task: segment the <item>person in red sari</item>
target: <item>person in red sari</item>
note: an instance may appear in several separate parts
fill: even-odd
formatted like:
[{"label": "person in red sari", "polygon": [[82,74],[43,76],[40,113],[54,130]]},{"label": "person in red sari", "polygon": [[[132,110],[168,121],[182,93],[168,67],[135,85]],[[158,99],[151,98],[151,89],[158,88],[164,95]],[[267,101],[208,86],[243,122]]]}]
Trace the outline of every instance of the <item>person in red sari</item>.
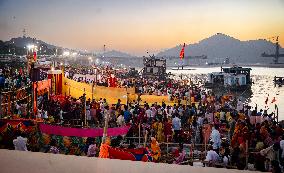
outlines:
[{"label": "person in red sari", "polygon": [[172,141],[172,124],[170,119],[169,121],[166,117],[164,120],[164,135],[167,142]]},{"label": "person in red sari", "polygon": [[241,122],[241,127],[240,132],[238,136],[238,141],[239,145],[241,145],[245,146],[245,144],[248,139],[249,142],[249,136],[250,138],[249,131],[249,130],[245,122]]},{"label": "person in red sari", "polygon": [[143,123],[145,118],[145,113],[144,109],[142,109],[138,116],[138,122]]},{"label": "person in red sari", "polygon": [[246,140],[250,141],[249,129],[248,128],[245,122],[240,120],[238,120],[238,122],[236,126],[234,134],[232,138],[231,145],[233,148],[238,146],[240,145],[244,145],[245,147]]},{"label": "person in red sari", "polygon": [[263,125],[260,130],[260,134],[263,140],[264,140],[264,144],[267,146],[272,146],[274,143],[265,125]]}]

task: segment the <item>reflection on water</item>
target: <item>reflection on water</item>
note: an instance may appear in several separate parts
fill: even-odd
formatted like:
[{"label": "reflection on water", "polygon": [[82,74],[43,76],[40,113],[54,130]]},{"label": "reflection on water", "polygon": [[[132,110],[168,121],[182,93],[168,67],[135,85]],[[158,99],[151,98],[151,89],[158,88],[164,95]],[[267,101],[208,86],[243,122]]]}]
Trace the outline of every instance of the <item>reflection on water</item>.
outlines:
[{"label": "reflection on water", "polygon": [[[269,110],[269,112],[274,111],[275,111],[275,104],[277,104],[279,109],[279,120],[283,120],[284,118],[284,110],[282,106],[283,106],[284,100],[284,87],[274,86],[274,81],[273,83],[274,76],[266,75],[254,75],[256,76],[252,76],[254,83],[252,86],[252,91],[253,93],[250,99],[250,105],[253,105],[258,104],[259,109],[260,108],[264,108],[266,106]],[[275,96],[276,101],[275,103],[271,103],[271,102]],[[267,105],[265,104],[265,100],[267,99],[268,96],[268,100]]]},{"label": "reflection on water", "polygon": [[[258,109],[267,109],[268,107],[268,112],[275,111],[275,104],[277,104],[279,109],[279,120],[284,120],[284,107],[283,109],[284,101],[284,86],[280,87],[278,86],[274,87],[274,81],[273,83],[274,76],[284,76],[284,68],[272,68],[256,67],[252,67],[251,76],[252,80],[254,83],[251,88],[251,92],[247,90],[247,91],[239,93],[234,93],[238,96],[240,96],[240,98],[254,108],[258,104]],[[212,72],[219,72],[221,68],[219,67],[215,67],[211,68],[193,68],[196,70],[167,70],[178,77],[182,74],[184,78],[186,76],[196,81],[202,81],[206,80],[207,75],[205,74]],[[276,102],[274,103],[270,103],[275,96]],[[268,101],[266,106],[265,102],[268,96]]]}]

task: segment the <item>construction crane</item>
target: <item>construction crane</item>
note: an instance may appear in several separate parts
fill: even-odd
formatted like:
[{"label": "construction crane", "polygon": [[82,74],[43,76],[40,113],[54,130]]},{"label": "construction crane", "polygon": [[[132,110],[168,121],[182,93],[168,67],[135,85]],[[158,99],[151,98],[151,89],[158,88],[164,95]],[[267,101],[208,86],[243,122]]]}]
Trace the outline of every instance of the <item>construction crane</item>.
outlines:
[{"label": "construction crane", "polygon": [[275,36],[275,37],[268,38],[267,40],[274,40],[276,41],[275,46],[276,44],[276,49],[275,54],[268,54],[264,52],[263,54],[262,52],[262,57],[273,57],[274,59],[273,61],[275,65],[276,64],[280,63],[278,61],[280,57],[284,57],[284,54],[280,54],[279,51],[279,44],[278,40],[279,36]]}]

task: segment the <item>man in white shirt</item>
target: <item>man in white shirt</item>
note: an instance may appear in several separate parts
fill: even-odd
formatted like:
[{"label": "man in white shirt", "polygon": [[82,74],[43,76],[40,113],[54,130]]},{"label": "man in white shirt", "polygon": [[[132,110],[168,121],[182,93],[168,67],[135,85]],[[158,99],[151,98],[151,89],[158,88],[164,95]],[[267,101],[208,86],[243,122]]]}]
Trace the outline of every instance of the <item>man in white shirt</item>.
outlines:
[{"label": "man in white shirt", "polygon": [[179,141],[179,136],[181,128],[181,119],[177,116],[172,116],[174,117],[172,121],[172,127],[174,131],[174,140],[177,144]]},{"label": "man in white shirt", "polygon": [[217,162],[218,162],[219,158],[219,155],[215,152],[217,151],[214,151],[212,146],[210,144],[208,147],[208,150],[205,161],[209,162],[209,166]]},{"label": "man in white shirt", "polygon": [[28,151],[27,148],[26,144],[27,146],[27,138],[25,138],[20,135],[15,139],[13,141],[13,145],[14,143],[15,150],[24,151]]},{"label": "man in white shirt", "polygon": [[46,111],[44,111],[43,116],[44,119],[48,119],[48,112]]},{"label": "man in white shirt", "polygon": [[17,114],[20,115],[21,115],[21,107],[17,102],[16,104]]},{"label": "man in white shirt", "polygon": [[199,116],[197,122],[199,126],[202,126],[203,125],[204,117],[203,116]]},{"label": "man in white shirt", "polygon": [[123,115],[120,114],[118,117],[116,122],[118,126],[123,126],[125,123]]},{"label": "man in white shirt", "polygon": [[240,99],[239,99],[237,103],[237,111],[243,110],[243,104]]},{"label": "man in white shirt", "polygon": [[42,118],[41,115],[42,114],[42,110],[40,109],[38,109],[37,114],[37,118]]},{"label": "man in white shirt", "polygon": [[148,119],[152,118],[152,112],[150,108],[148,108],[145,112],[146,115]]},{"label": "man in white shirt", "polygon": [[210,141],[213,142],[213,148],[214,150],[218,150],[220,148],[221,144],[221,136],[218,130],[220,128],[216,125],[217,126],[213,127],[210,137]]}]

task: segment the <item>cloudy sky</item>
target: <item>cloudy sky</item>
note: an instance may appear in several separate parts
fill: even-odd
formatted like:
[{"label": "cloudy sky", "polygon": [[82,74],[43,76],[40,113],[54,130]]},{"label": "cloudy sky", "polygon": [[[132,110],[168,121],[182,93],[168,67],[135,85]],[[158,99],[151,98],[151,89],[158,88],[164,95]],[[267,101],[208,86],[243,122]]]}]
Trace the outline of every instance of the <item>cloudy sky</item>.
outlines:
[{"label": "cloudy sky", "polygon": [[271,37],[276,35],[280,35],[280,42],[283,47],[284,43],[284,0],[0,0],[0,39],[4,40],[8,40],[12,37],[22,36],[22,31],[25,27],[28,36],[34,37],[56,45],[72,48],[102,51],[104,44],[108,50],[116,49],[138,55],[145,55],[147,51],[151,52],[155,52],[184,43],[193,43],[219,32],[229,35],[241,40],[248,40]]}]

